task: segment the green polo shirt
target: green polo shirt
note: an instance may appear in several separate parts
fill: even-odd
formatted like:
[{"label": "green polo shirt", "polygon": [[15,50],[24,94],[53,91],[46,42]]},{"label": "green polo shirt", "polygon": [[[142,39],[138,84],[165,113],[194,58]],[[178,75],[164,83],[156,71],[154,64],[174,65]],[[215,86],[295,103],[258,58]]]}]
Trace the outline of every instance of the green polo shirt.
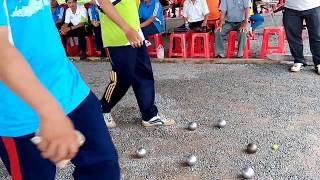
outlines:
[{"label": "green polo shirt", "polygon": [[[129,45],[129,43],[127,39],[125,34],[119,26],[114,23],[111,19],[104,14],[100,12],[101,31],[104,47],[115,47]],[[138,31],[142,31],[140,29],[140,24],[137,5],[135,1],[131,0],[122,0],[119,2],[114,6],[117,11],[120,15],[125,21],[128,24],[134,29],[138,32]]]}]

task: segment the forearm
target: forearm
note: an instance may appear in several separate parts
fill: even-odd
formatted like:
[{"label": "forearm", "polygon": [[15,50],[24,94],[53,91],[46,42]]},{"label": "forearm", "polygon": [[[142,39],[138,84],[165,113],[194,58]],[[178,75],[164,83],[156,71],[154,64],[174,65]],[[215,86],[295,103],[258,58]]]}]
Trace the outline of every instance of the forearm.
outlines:
[{"label": "forearm", "polygon": [[282,6],[279,7],[274,10],[273,12],[276,13],[283,10],[284,8],[283,4]]},{"label": "forearm", "polygon": [[209,13],[208,15],[207,13],[204,17],[204,22],[207,22],[208,20]]},{"label": "forearm", "polygon": [[188,23],[188,18],[187,17],[183,17],[185,23]]},{"label": "forearm", "polygon": [[84,23],[80,23],[80,24],[74,26],[70,26],[70,30],[72,30],[82,27],[84,27]]},{"label": "forearm", "polygon": [[98,0],[99,3],[101,8],[107,16],[121,28],[124,32],[125,33],[127,33],[131,28],[121,17],[113,6],[111,2],[109,1],[102,0]]},{"label": "forearm", "polygon": [[247,23],[248,22],[250,15],[250,8],[251,7],[245,9],[245,15],[244,19]]},{"label": "forearm", "polygon": [[60,19],[59,19],[55,21],[55,24],[60,24],[64,22]]},{"label": "forearm", "polygon": [[9,88],[28,103],[32,107],[38,112],[39,116],[42,116],[46,112],[50,111],[50,112],[62,109],[61,108],[55,99],[41,84],[37,79],[33,73],[29,65],[15,48],[10,44],[3,35],[0,39],[0,80]]},{"label": "forearm", "polygon": [[147,19],[147,20],[140,24],[140,27],[145,27],[149,25],[154,21],[156,17],[155,16],[151,16],[151,17]]},{"label": "forearm", "polygon": [[220,23],[219,23],[221,27],[225,22],[225,19],[226,11],[221,11],[220,16]]}]

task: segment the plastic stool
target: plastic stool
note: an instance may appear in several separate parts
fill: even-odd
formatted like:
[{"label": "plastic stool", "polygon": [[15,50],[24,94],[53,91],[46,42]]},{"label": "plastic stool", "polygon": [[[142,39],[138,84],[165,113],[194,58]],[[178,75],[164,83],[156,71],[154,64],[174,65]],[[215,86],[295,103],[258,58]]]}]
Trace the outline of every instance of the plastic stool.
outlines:
[{"label": "plastic stool", "polygon": [[[171,35],[170,33],[169,48],[169,58],[174,57],[172,56],[179,57],[187,58],[187,45],[186,41],[187,37],[187,33],[172,33]],[[175,45],[173,48],[173,43],[175,40]],[[174,51],[173,49],[174,47]]]},{"label": "plastic stool", "polygon": [[219,26],[219,20],[208,20],[207,23],[207,27],[208,29],[212,29],[213,32],[212,26],[214,25],[215,28]]},{"label": "plastic stool", "polygon": [[148,47],[148,53],[151,57],[153,55],[157,56],[157,49],[159,45],[165,46],[164,45],[162,35],[163,34],[159,33],[157,34],[153,34],[155,35],[148,36],[148,40],[153,44],[149,46]]},{"label": "plastic stool", "polygon": [[[285,52],[285,34],[284,27],[280,26],[278,27],[265,27],[263,33],[262,45],[261,47],[260,58],[263,59],[267,53],[277,53],[284,54]],[[276,46],[269,46],[269,40],[270,34],[277,34],[278,36],[278,45]]]},{"label": "plastic stool", "polygon": [[[238,51],[238,48],[236,46],[237,35],[237,31],[230,31],[228,35],[227,50],[227,56],[225,57],[230,58]],[[250,37],[247,37],[247,41],[246,41],[243,54],[243,58],[249,58],[250,52]]]},{"label": "plastic stool", "polygon": [[95,55],[96,55],[96,48],[94,46],[94,40],[93,36],[86,36],[85,39],[86,37],[87,52],[86,52],[88,56],[92,56],[91,57]]},{"label": "plastic stool", "polygon": [[68,56],[77,56],[79,55],[79,51],[78,46],[76,41],[76,37],[67,37],[66,46],[66,48]]},{"label": "plastic stool", "polygon": [[210,58],[211,55],[214,56],[213,45],[213,38],[211,35],[211,33],[192,33],[191,38],[191,49],[190,56],[193,57],[201,57]]}]

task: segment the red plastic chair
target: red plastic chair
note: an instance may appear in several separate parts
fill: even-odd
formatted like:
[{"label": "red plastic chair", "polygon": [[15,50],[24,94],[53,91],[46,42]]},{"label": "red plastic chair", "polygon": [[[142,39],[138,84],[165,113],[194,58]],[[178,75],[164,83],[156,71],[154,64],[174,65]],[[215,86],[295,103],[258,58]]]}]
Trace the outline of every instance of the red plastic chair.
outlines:
[{"label": "red plastic chair", "polygon": [[[263,36],[261,49],[260,56],[261,59],[264,59],[265,55],[269,53],[275,53],[284,54],[285,52],[285,34],[284,27],[280,26],[278,27],[265,27],[263,32]],[[269,43],[269,38],[271,34],[277,34],[278,36],[278,45],[276,46],[270,46]]]},{"label": "red plastic chair", "polygon": [[89,3],[85,3],[84,6],[86,9],[87,10],[88,10],[91,4]]},{"label": "red plastic chair", "polygon": [[207,23],[207,28],[210,29],[211,29],[211,28],[213,24],[215,28],[219,26],[219,19],[215,20],[208,20]]},{"label": "red plastic chair", "polygon": [[[237,31],[230,31],[228,35],[227,52],[227,56],[225,57],[230,58],[238,51],[238,48],[236,46],[237,35]],[[250,54],[250,38],[248,35],[247,40],[245,44],[243,55],[244,58],[249,58]]]},{"label": "red plastic chair", "polygon": [[162,35],[163,34],[159,33],[157,34],[153,34],[155,35],[148,36],[148,40],[150,41],[152,45],[148,46],[148,54],[151,56],[156,56],[157,54],[157,47],[158,49],[159,45],[162,45],[164,48],[164,45]]},{"label": "red plastic chair", "polygon": [[[179,57],[187,58],[187,33],[172,33],[171,35],[170,33],[169,44],[169,58],[174,57],[172,56]],[[175,41],[175,46],[173,46],[173,42]]]},{"label": "red plastic chair", "polygon": [[77,56],[79,55],[79,51],[78,46],[76,41],[76,37],[67,37],[66,46],[68,56]]},{"label": "red plastic chair", "polygon": [[213,36],[210,34],[212,33],[192,33],[191,38],[191,45],[190,43],[191,49],[190,56],[193,57],[201,57],[210,58],[210,56],[214,56],[213,43]]},{"label": "red plastic chair", "polygon": [[86,36],[85,39],[86,37],[87,52],[86,50],[87,55],[93,57],[91,56],[95,56],[97,52],[95,47],[94,44],[94,37],[92,36]]}]

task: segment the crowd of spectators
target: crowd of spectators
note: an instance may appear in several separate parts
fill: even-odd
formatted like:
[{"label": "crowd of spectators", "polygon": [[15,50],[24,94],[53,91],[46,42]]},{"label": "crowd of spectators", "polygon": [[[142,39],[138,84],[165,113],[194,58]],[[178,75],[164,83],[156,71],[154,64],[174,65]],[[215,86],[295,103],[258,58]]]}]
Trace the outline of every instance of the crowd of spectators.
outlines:
[{"label": "crowd of spectators", "polygon": [[[171,3],[164,0],[136,0],[140,19],[140,27],[146,39],[151,35],[164,32],[165,26],[164,10],[163,5],[167,5],[171,4],[174,12],[176,7],[182,8],[182,15],[184,19],[186,30],[198,31],[205,27],[211,29],[215,37],[215,46],[218,57],[223,57],[225,39],[229,31],[236,30],[240,31],[239,40],[239,50],[238,57],[242,57],[242,51],[247,34],[250,29],[254,30],[263,24],[264,18],[260,15],[261,11],[257,9],[263,2],[259,0],[175,0]],[[52,17],[60,34],[63,45],[67,51],[68,38],[73,37],[77,37],[77,42],[80,58],[86,58],[86,36],[93,35],[96,49],[96,55],[103,57],[106,55],[101,36],[100,15],[99,7],[95,4],[95,0],[92,0],[84,5],[77,4],[77,0],[65,0],[66,3],[60,4],[55,0],[51,0]]]}]

